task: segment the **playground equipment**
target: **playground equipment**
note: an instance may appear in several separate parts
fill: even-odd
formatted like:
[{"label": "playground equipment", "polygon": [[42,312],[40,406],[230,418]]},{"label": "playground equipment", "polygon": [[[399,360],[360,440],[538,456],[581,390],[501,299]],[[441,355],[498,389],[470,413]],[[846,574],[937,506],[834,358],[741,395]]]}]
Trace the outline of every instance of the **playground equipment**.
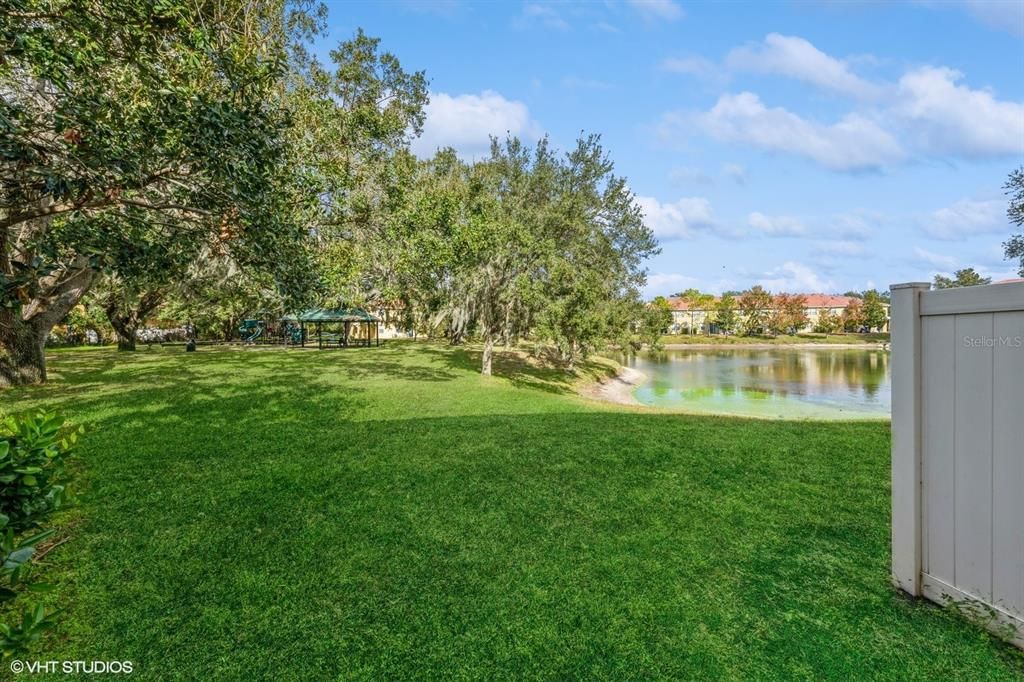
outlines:
[{"label": "playground equipment", "polygon": [[243,342],[248,343],[256,343],[265,331],[265,327],[263,321],[259,320],[248,319],[243,321],[239,329],[240,336]]},{"label": "playground equipment", "polygon": [[303,343],[304,339],[304,329],[299,325],[288,322],[283,326],[283,335],[286,343],[289,343],[293,345],[299,345]]}]

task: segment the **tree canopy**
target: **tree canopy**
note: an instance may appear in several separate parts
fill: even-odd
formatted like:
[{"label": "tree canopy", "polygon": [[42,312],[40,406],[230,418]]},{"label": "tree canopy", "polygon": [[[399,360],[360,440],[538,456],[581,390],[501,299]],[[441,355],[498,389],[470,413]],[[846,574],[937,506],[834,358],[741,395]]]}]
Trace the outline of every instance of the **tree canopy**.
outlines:
[{"label": "tree canopy", "polygon": [[[76,305],[104,269],[158,266],[169,255],[160,244],[195,245],[272,272],[276,285],[289,296],[301,297],[315,281],[306,244],[310,193],[288,166],[285,134],[291,119],[279,95],[288,61],[293,9],[277,1],[220,0],[214,3],[77,0],[25,0],[6,4],[0,34],[6,56],[0,64],[0,154],[0,384],[45,379],[42,346],[49,329]],[[147,253],[158,260],[147,264]]]},{"label": "tree canopy", "polygon": [[988,277],[983,277],[972,268],[966,268],[955,271],[953,279],[937,273],[934,278],[934,286],[938,289],[955,288],[990,284],[992,280]]},{"label": "tree canopy", "polygon": [[[1010,223],[1018,227],[1024,227],[1024,165],[1011,172],[1004,187],[1009,198],[1009,202],[1007,210],[1007,217]],[[1024,278],[1024,233],[1011,236],[1008,241],[1004,243],[1005,255],[1007,259],[1013,259],[1019,262],[1019,275]]]}]

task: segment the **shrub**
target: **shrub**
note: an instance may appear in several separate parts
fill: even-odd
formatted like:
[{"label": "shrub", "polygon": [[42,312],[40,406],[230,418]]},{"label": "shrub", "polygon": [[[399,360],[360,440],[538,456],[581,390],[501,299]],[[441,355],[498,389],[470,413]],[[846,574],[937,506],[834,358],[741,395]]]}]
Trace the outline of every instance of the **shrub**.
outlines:
[{"label": "shrub", "polygon": [[7,519],[6,525],[16,533],[36,526],[48,514],[60,507],[65,498],[65,486],[61,483],[64,472],[64,462],[78,438],[79,430],[63,435],[64,420],[56,415],[40,413],[20,418],[9,417],[2,423],[7,433],[0,435],[0,514]]},{"label": "shrub", "polygon": [[[65,461],[70,455],[81,429],[68,431],[62,418],[52,414],[38,413],[18,418],[10,417],[2,422],[5,433],[0,434],[0,602],[12,602],[24,591],[35,593],[50,590],[50,585],[30,582],[32,562],[39,544],[53,535],[53,530],[36,530],[44,518],[63,504],[66,494],[63,478]],[[0,651],[5,657],[24,652],[40,639],[43,633],[54,625],[57,612],[48,610],[41,604],[31,604],[22,609],[20,621],[12,625],[0,621]]]}]

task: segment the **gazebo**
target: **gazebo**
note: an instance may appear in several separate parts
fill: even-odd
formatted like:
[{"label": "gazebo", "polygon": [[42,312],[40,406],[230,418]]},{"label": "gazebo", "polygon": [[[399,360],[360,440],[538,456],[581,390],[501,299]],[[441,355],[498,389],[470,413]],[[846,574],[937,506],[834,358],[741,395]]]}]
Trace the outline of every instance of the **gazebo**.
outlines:
[{"label": "gazebo", "polygon": [[282,323],[298,324],[300,328],[299,340],[301,346],[305,347],[307,338],[314,335],[319,349],[335,347],[340,348],[352,346],[380,346],[379,327],[379,318],[360,308],[345,308],[329,309],[315,308],[282,317]]}]

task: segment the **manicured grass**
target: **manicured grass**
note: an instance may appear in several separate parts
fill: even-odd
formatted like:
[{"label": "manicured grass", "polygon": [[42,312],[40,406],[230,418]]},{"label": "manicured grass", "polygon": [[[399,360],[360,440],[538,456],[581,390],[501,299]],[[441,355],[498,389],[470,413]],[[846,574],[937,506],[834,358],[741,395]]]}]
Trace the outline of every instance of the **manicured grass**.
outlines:
[{"label": "manicured grass", "polygon": [[666,344],[719,344],[724,345],[747,344],[776,344],[780,345],[803,344],[869,344],[888,343],[891,336],[887,333],[851,334],[810,334],[767,336],[710,335],[698,334],[691,335],[685,334],[665,335],[661,337],[661,343]]},{"label": "manicured grass", "polygon": [[136,679],[272,680],[469,678],[920,679],[1019,679],[1024,672],[1021,655],[953,614],[900,596],[889,587],[888,424],[775,422],[673,415],[587,403],[558,375],[504,360],[493,379],[475,375],[477,355],[440,346],[392,344],[379,349],[328,351],[210,349],[53,355],[50,386],[0,393],[0,409],[54,406],[90,428],[80,458],[81,505],[66,519],[71,540],[48,555],[46,573],[61,584],[56,599],[69,608],[62,629],[47,642],[39,659],[132,660]]}]

